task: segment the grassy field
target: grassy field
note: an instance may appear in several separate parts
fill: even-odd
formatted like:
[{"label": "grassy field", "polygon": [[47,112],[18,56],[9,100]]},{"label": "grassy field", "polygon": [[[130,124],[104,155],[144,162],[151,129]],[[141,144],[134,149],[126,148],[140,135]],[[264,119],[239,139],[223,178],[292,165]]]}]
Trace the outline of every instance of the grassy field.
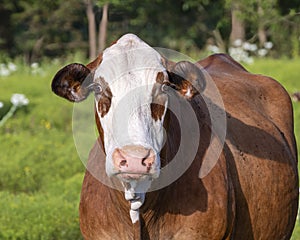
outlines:
[{"label": "grassy field", "polygon": [[[0,77],[0,101],[4,103],[4,107],[0,108],[0,119],[11,107],[10,99],[13,93],[21,93],[26,95],[30,102],[27,106],[19,109],[14,116],[7,121],[4,126],[0,128],[0,150],[1,154],[0,169],[0,239],[18,239],[23,240],[54,239],[71,240],[82,239],[79,230],[78,207],[80,191],[83,176],[84,168],[77,155],[72,136],[72,113],[73,105],[64,100],[57,97],[50,91],[50,83],[54,73],[59,69],[59,64],[43,64],[39,71],[19,66],[17,71],[6,77]],[[278,60],[270,60],[256,60],[253,65],[246,66],[250,71],[268,75],[273,77],[282,83],[290,93],[300,90],[299,71],[300,61]],[[296,125],[295,130],[299,149],[300,135],[300,103],[294,103]],[[292,239],[300,239],[300,226],[298,222]]]},{"label": "grassy field", "polygon": [[35,74],[27,68],[17,71],[10,76],[0,78],[0,99],[4,104],[2,114],[11,106],[10,101],[12,93],[21,93],[26,95],[30,102],[27,106],[19,109],[16,113],[0,130],[0,150],[1,154],[0,169],[0,239],[18,239],[22,240],[45,239],[82,239],[79,229],[78,209],[79,197],[84,168],[77,155],[72,136],[72,105],[55,96],[50,89],[50,81],[57,67],[44,67],[41,71]]}]

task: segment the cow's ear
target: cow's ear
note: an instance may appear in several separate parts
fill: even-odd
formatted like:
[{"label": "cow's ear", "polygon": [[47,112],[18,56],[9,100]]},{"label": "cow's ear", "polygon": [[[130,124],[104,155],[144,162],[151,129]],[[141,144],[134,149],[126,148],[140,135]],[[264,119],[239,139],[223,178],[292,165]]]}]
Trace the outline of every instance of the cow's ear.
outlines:
[{"label": "cow's ear", "polygon": [[204,75],[199,66],[187,61],[182,61],[173,65],[168,71],[169,76],[169,80],[174,87],[183,97],[187,99],[191,99],[196,95],[204,91],[204,90],[206,86],[206,81]]},{"label": "cow's ear", "polygon": [[74,63],[66,66],[57,72],[52,81],[52,91],[59,96],[73,102],[79,102],[87,98],[89,94],[93,89],[90,87],[93,82],[93,77],[90,69],[83,65],[78,63]]}]

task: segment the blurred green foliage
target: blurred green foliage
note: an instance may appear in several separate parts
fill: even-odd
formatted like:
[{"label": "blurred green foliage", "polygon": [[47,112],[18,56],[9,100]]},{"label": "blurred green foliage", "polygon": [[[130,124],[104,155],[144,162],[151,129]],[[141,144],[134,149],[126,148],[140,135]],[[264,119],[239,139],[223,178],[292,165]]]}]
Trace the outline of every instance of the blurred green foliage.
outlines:
[{"label": "blurred green foliage", "polygon": [[[228,47],[231,31],[231,11],[234,5],[238,4],[240,10],[239,17],[245,24],[245,41],[258,44],[258,26],[262,26],[265,33],[266,40],[275,43],[271,56],[278,57],[284,56],[295,57],[300,55],[299,48],[300,26],[300,2],[296,0],[287,1],[283,0],[225,0],[184,0],[180,1],[168,0],[111,0],[107,1],[89,0],[92,2],[96,28],[98,28],[102,15],[102,7],[105,2],[109,2],[107,33],[107,45],[114,41],[127,32],[135,33],[148,42],[152,46],[171,48],[178,51],[183,51],[190,54],[204,50],[206,45],[211,43],[224,45]],[[88,21],[86,13],[87,0],[55,0],[51,1],[45,0],[41,1],[33,0],[2,0],[0,7],[0,58],[14,57],[21,56],[28,64],[46,57],[53,58],[65,58],[71,53],[82,51],[87,55],[88,51]],[[260,15],[257,9],[261,8]]]}]

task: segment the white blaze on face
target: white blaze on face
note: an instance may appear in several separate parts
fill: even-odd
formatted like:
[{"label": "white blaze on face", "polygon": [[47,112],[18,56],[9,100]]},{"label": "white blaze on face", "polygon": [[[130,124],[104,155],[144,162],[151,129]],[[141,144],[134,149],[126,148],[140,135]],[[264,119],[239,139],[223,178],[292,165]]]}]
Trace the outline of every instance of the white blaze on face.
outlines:
[{"label": "white blaze on face", "polygon": [[[121,38],[113,45],[104,51],[102,61],[95,73],[94,82],[100,81],[100,77],[106,81],[112,93],[112,99],[110,109],[103,117],[98,113],[104,134],[104,145],[106,153],[106,170],[108,175],[114,174],[114,168],[112,158],[113,151],[117,148],[121,148],[128,145],[138,145],[153,150],[157,156],[150,173],[154,173],[158,175],[160,166],[159,153],[163,144],[163,122],[164,116],[156,121],[152,118],[150,105],[153,100],[153,87],[156,82],[157,74],[162,71],[166,75],[166,71],[161,62],[161,56],[152,48],[137,37],[131,34],[127,34]],[[166,110],[167,101],[164,103]]]}]

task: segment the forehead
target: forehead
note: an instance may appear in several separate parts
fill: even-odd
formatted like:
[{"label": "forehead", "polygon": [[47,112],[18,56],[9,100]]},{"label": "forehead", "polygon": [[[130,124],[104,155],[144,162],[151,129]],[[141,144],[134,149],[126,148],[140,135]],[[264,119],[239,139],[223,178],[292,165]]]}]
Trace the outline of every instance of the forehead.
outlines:
[{"label": "forehead", "polygon": [[[94,82],[107,83],[106,89],[109,89],[111,97],[107,97],[106,91],[99,99],[96,99],[98,106],[97,111],[103,131],[106,137],[104,143],[108,152],[113,150],[115,146],[124,146],[134,144],[149,146],[157,151],[160,149],[160,145],[164,135],[156,133],[161,133],[161,127],[162,117],[165,111],[157,111],[151,107],[156,99],[156,90],[158,87],[156,83],[158,76],[167,74],[162,62],[160,54],[137,37],[133,35],[125,35],[114,44],[103,52],[102,61],[95,72],[94,78]],[[163,104],[168,103],[165,100]],[[153,112],[159,112],[154,115]],[[155,124],[152,123],[155,119]]]},{"label": "forehead", "polygon": [[100,78],[104,78],[110,87],[114,88],[114,84],[118,90],[126,91],[126,89],[130,90],[139,86],[153,85],[156,81],[157,73],[165,70],[162,64],[160,54],[136,36],[131,34],[127,34],[118,40],[115,44],[108,48],[103,53],[102,61],[95,72],[95,81]]}]

